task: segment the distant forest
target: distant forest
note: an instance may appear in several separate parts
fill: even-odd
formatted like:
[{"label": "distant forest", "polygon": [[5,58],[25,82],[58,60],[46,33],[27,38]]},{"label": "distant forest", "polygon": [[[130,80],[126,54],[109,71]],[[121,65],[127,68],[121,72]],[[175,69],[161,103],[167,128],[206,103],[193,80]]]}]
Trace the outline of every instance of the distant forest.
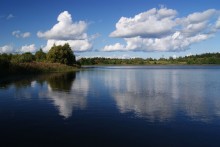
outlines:
[{"label": "distant forest", "polygon": [[220,66],[220,53],[207,53],[199,55],[194,55],[182,57],[175,58],[171,57],[167,59],[168,58],[162,58],[158,59],[148,58],[147,59],[137,58],[123,59],[113,58],[93,57],[95,58],[81,58],[78,62],[82,65],[158,65],[166,65],[175,64],[184,65],[186,64],[191,65],[195,64],[199,65],[212,64],[219,64]]}]

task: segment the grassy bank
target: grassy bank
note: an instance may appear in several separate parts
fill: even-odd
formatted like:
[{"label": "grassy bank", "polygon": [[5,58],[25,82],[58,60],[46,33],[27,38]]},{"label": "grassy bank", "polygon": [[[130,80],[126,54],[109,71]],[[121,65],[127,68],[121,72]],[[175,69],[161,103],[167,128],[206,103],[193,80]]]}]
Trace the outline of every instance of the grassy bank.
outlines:
[{"label": "grassy bank", "polygon": [[61,72],[66,72],[75,71],[79,70],[79,67],[75,66],[69,66],[64,64],[56,63],[38,62],[31,62],[29,63],[8,63],[10,64],[3,66],[5,67],[1,67],[2,71],[0,74],[3,75],[10,75],[23,74],[27,74],[44,73]]}]

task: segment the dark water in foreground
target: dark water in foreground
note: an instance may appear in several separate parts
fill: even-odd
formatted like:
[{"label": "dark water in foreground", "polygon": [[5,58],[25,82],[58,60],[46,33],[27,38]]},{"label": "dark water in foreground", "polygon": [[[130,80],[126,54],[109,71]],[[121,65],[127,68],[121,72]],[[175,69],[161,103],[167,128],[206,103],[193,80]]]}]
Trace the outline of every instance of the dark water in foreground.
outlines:
[{"label": "dark water in foreground", "polygon": [[10,79],[0,84],[0,146],[97,146],[119,146],[124,147],[133,146],[137,147],[148,146],[176,146],[220,146],[220,66],[152,66],[148,67],[136,66],[128,66],[124,67],[103,67],[91,68],[87,70],[74,73],[64,74],[56,74],[33,76],[25,76],[24,80],[20,80]]}]

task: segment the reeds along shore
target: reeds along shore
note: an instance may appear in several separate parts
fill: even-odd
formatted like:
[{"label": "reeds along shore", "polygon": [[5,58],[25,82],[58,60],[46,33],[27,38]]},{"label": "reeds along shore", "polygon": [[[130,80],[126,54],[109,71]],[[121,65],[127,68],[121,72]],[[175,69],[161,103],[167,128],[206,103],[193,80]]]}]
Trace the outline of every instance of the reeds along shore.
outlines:
[{"label": "reeds along shore", "polygon": [[58,63],[54,63],[36,62],[32,62],[28,63],[9,63],[8,65],[0,66],[1,70],[0,75],[9,75],[26,74],[42,73],[59,72],[66,72],[75,71],[79,70],[80,67],[76,65],[70,66],[63,64]]}]

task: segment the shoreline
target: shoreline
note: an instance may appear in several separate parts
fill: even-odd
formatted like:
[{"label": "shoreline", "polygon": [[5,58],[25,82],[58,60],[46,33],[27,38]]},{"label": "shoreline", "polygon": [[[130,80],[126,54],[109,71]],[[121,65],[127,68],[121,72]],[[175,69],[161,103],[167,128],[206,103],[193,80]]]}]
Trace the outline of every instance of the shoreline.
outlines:
[{"label": "shoreline", "polygon": [[29,63],[11,63],[6,67],[4,69],[0,74],[1,76],[5,76],[22,75],[28,75],[39,74],[54,73],[58,73],[73,72],[81,70],[81,67],[75,65],[71,66],[66,65],[64,64],[56,63],[38,62],[31,62]]},{"label": "shoreline", "polygon": [[96,65],[81,65],[81,68],[89,67],[98,66],[96,67],[103,66],[220,66],[220,64],[98,64]]}]

